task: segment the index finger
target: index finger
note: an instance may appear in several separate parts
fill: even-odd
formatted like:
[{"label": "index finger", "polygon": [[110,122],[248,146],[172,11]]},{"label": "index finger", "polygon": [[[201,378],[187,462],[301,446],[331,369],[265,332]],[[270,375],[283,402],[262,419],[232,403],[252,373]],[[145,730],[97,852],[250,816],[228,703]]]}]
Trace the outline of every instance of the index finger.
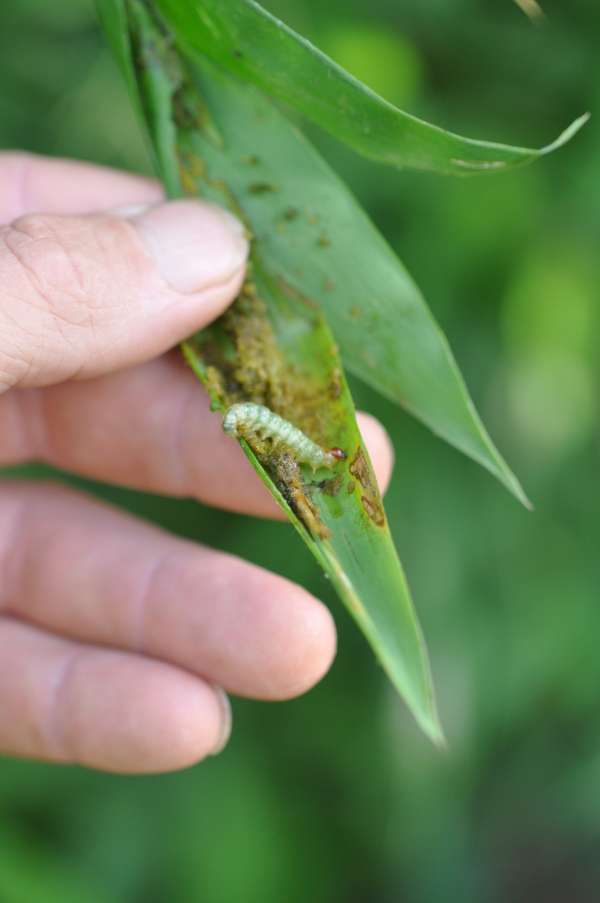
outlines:
[{"label": "index finger", "polygon": [[158,202],[164,198],[163,186],[156,180],[93,164],[56,158],[47,158],[23,152],[0,152],[0,223],[8,223],[18,217],[32,213],[45,213],[67,215],[79,215],[121,206],[127,204],[144,204]]}]

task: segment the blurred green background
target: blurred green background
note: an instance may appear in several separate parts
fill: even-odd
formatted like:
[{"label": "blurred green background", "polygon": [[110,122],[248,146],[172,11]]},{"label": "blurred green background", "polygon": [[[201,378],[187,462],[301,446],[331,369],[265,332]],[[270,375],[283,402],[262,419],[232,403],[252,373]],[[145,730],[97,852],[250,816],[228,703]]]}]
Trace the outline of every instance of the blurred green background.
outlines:
[{"label": "blurred green background", "polygon": [[[232,551],[299,581],[331,606],[339,631],[339,653],[330,675],[306,697],[280,705],[233,700],[234,734],[222,756],[179,774],[139,778],[116,777],[82,770],[0,759],[0,903],[373,903],[593,903],[600,898],[600,563],[599,404],[600,228],[599,6],[596,0],[545,0],[546,25],[535,28],[510,0],[272,0],[266,5],[386,97],[414,113],[461,134],[536,147],[550,142],[574,118],[589,109],[594,118],[566,148],[522,171],[461,180],[395,171],[364,161],[312,127],[309,134],[354,190],[415,277],[447,335],[485,422],[537,508],[528,514],[484,471],[435,438],[408,416],[354,381],[356,403],[379,416],[394,439],[398,464],[385,504],[427,638],[450,752],[441,756],[421,737],[363,640],[292,529],[198,506],[90,484],[89,489],[189,537]],[[148,160],[115,65],[103,45],[91,0],[2,0],[0,7],[0,146],[77,157],[147,172]]]}]

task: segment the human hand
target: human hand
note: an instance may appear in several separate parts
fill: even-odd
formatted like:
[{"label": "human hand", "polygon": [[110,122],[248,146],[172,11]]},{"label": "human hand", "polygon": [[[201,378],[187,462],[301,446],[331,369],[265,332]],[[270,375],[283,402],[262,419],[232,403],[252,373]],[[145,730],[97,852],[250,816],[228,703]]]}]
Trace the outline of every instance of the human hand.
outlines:
[{"label": "human hand", "polygon": [[[222,434],[220,416],[210,413],[208,396],[173,347],[219,315],[235,297],[243,281],[248,246],[239,222],[218,207],[201,201],[163,202],[162,189],[154,181],[85,164],[0,153],[0,224],[0,264],[0,466],[36,460],[88,477],[153,492],[196,498],[209,504],[262,516],[280,517],[281,513],[238,446]],[[269,700],[290,698],[307,690],[323,676],[335,655],[335,628],[328,610],[299,586],[234,557],[185,541],[61,486],[8,481],[0,485],[0,752],[57,762],[73,762],[118,772],[158,772],[187,766],[224,747],[230,732],[230,710],[225,692]],[[358,416],[381,487],[386,488],[392,468],[392,452],[384,429],[368,415]]]}]

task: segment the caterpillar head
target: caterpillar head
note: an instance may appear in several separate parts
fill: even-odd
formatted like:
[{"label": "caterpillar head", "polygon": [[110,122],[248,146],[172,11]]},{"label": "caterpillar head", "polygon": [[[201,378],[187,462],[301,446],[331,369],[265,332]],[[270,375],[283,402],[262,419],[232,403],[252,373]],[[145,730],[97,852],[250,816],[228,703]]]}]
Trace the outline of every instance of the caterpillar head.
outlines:
[{"label": "caterpillar head", "polygon": [[237,412],[233,408],[229,408],[223,419],[222,428],[225,434],[233,438],[238,438],[240,434],[239,432]]}]

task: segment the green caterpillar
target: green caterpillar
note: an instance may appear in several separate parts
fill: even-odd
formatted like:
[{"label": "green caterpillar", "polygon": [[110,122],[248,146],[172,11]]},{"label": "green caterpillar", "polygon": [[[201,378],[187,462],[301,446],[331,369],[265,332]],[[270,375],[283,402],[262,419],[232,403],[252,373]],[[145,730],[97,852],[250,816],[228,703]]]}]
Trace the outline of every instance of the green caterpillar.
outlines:
[{"label": "green caterpillar", "polygon": [[245,430],[257,433],[263,438],[269,438],[277,445],[290,446],[298,461],[309,464],[314,472],[320,467],[328,467],[331,471],[337,461],[346,459],[346,455],[340,448],[323,449],[292,424],[263,405],[247,402],[232,405],[226,412],[223,422],[223,430],[228,436],[236,438],[242,436]]}]

